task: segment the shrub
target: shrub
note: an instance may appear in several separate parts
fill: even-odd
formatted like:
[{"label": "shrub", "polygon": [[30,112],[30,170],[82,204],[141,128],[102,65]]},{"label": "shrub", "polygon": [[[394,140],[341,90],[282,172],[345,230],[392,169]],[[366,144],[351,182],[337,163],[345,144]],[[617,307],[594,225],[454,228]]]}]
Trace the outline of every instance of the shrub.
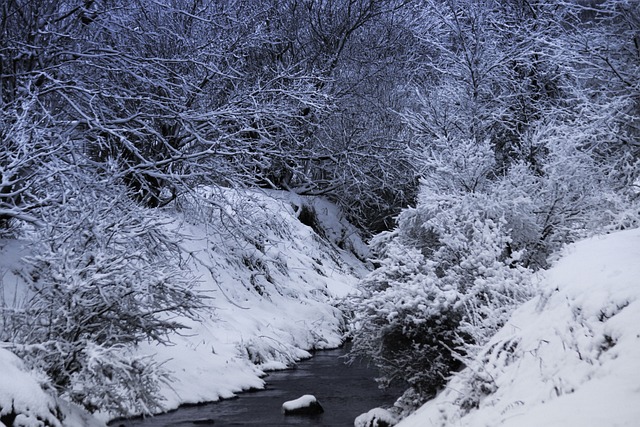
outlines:
[{"label": "shrub", "polygon": [[199,295],[192,290],[195,279],[181,268],[177,236],[173,235],[158,212],[138,207],[128,199],[121,188],[111,187],[110,195],[89,191],[91,187],[84,187],[56,209],[49,209],[45,227],[38,232],[39,242],[34,245],[33,254],[23,259],[26,265],[20,273],[28,286],[28,295],[20,307],[4,307],[3,339],[13,341],[13,350],[30,365],[46,372],[57,390],[91,411],[106,410],[119,414],[148,413],[159,405],[159,384],[167,374],[154,359],[131,356],[131,350],[142,341],[168,342],[168,332],[182,329],[184,320],[197,318],[197,310],[202,306]]}]

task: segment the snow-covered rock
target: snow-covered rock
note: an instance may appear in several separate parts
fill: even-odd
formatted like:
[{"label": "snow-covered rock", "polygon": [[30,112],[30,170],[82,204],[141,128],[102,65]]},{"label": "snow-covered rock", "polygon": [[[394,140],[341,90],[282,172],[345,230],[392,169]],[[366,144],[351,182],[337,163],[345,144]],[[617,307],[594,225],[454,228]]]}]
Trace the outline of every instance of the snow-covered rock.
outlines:
[{"label": "snow-covered rock", "polygon": [[283,403],[282,408],[282,412],[286,415],[314,415],[319,414],[324,412],[323,408],[314,395],[304,395],[300,397],[300,398]]},{"label": "snow-covered rock", "polygon": [[568,426],[595,427],[607,426],[636,427],[640,419],[640,228],[589,239],[569,246],[557,262],[544,276],[540,295],[519,308],[504,327],[485,345],[479,356],[465,370],[454,376],[444,391],[400,423],[398,427],[460,426],[523,427],[564,427]]},{"label": "snow-covered rock", "polygon": [[374,408],[366,413],[362,414],[355,419],[354,423],[354,427],[388,427],[395,426],[398,422],[398,420],[394,414],[387,410],[383,408]]}]

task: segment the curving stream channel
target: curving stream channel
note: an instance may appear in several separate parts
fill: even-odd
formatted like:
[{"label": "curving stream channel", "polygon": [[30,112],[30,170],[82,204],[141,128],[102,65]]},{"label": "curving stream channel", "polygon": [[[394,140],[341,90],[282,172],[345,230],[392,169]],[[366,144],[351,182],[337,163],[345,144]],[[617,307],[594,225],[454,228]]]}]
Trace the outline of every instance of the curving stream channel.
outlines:
[{"label": "curving stream channel", "polygon": [[[267,385],[265,390],[241,393],[238,398],[195,406],[186,406],[172,412],[144,419],[117,420],[111,423],[111,427],[159,427],[172,426],[181,427],[210,425],[217,426],[337,426],[342,427],[353,426],[354,419],[359,415],[375,407],[392,405],[396,398],[401,394],[400,390],[379,390],[374,379],[376,371],[364,363],[344,364],[345,349],[317,351],[311,359],[300,362],[294,369],[272,372],[265,378]],[[324,408],[324,413],[313,417],[303,416],[284,416],[281,412],[281,406],[286,401],[295,399],[305,394],[314,394]]]}]

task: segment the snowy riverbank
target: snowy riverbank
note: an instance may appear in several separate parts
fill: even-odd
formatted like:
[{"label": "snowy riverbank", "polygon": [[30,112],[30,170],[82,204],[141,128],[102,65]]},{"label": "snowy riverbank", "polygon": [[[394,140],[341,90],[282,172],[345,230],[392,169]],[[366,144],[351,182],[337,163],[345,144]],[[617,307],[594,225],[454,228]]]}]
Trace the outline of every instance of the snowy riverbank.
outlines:
[{"label": "snowy riverbank", "polygon": [[[137,350],[140,355],[151,355],[173,374],[171,383],[164,384],[162,391],[164,409],[169,410],[186,403],[197,403],[227,398],[242,390],[263,387],[264,370],[285,368],[296,361],[311,356],[307,350],[336,347],[341,343],[343,328],[342,315],[333,305],[335,299],[352,291],[366,269],[362,261],[367,255],[365,246],[334,205],[322,199],[305,198],[281,192],[226,192],[209,196],[224,199],[224,203],[217,202],[223,212],[209,207],[195,213],[196,206],[185,205],[173,223],[184,237],[182,249],[185,260],[184,266],[199,278],[197,289],[207,296],[210,310],[203,312],[199,323],[178,318],[191,328],[171,337],[172,346],[143,345]],[[20,242],[6,240],[1,247],[4,260],[17,259],[24,250]],[[10,404],[13,392],[22,390],[1,377],[0,395],[6,398],[0,403],[4,409]],[[6,283],[18,280],[9,271],[11,266],[4,265]],[[0,359],[2,365],[15,358],[5,351],[7,357]],[[98,416],[103,422],[112,417],[104,412]],[[4,294],[15,292],[16,286],[5,287]],[[8,375],[1,366],[0,375]],[[24,382],[31,373],[24,373]]]},{"label": "snowy riverbank", "polygon": [[640,228],[581,241],[566,248],[560,258],[544,277],[541,294],[518,309],[504,327],[493,337],[470,367],[453,377],[444,391],[398,425],[398,427],[459,426],[525,427],[530,426],[562,427],[567,426],[596,427],[607,426],[636,427],[640,418],[640,272]]},{"label": "snowy riverbank", "polygon": [[[200,323],[190,322],[191,329],[172,336],[173,346],[140,346],[139,355],[152,355],[173,373],[173,380],[162,387],[164,409],[230,397],[243,390],[262,387],[264,370],[282,368],[310,355],[308,350],[335,347],[340,343],[343,324],[333,300],[354,291],[359,279],[365,272],[366,248],[333,205],[320,199],[307,199],[281,193],[228,194],[224,217],[205,212],[178,215],[173,223],[185,237],[182,243],[186,267],[199,277],[198,289],[209,296],[210,310],[203,313]],[[640,328],[640,228],[593,238],[568,246],[551,269],[543,274],[540,295],[523,305],[489,342],[469,367],[453,377],[443,392],[397,426],[412,427],[459,425],[464,426],[634,426],[640,415]],[[99,425],[112,415],[101,413],[96,421],[91,421],[77,409],[42,391],[43,377],[24,369],[21,362],[9,352],[0,348],[0,427],[18,416],[28,420],[48,420],[49,425],[69,427]],[[3,241],[0,250],[6,304],[11,282],[14,294],[20,280],[8,268],[25,252],[20,241]],[[243,229],[230,229],[235,211],[243,209]]]},{"label": "snowy riverbank", "polygon": [[190,266],[201,279],[200,290],[211,297],[212,311],[183,335],[172,336],[173,346],[147,346],[140,349],[143,353],[156,354],[157,360],[166,360],[166,367],[175,374],[175,379],[163,392],[167,409],[186,403],[196,403],[230,397],[241,390],[263,387],[264,370],[281,369],[311,355],[306,350],[337,347],[342,339],[342,315],[332,304],[333,300],[352,291],[365,269],[353,252],[366,256],[365,247],[334,205],[321,199],[307,199],[284,193],[250,193],[237,196],[229,206],[244,210],[243,216],[251,219],[251,226],[244,228],[242,237],[220,234],[221,224],[212,229],[212,223],[182,223],[183,233],[192,237],[184,243],[184,251],[191,256]]}]

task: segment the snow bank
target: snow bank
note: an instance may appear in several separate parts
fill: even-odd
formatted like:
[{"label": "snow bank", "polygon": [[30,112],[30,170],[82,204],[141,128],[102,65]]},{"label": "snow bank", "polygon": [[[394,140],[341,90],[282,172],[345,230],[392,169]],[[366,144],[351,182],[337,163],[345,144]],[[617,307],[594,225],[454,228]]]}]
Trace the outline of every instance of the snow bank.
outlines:
[{"label": "snow bank", "polygon": [[589,239],[569,246],[556,264],[544,276],[541,294],[517,310],[506,325],[493,337],[480,354],[466,369],[453,377],[444,391],[397,426],[401,427],[455,426],[564,427],[637,426],[640,419],[640,228]]},{"label": "snow bank", "polygon": [[[194,203],[187,199],[180,201],[181,211],[166,212],[168,226],[183,234],[181,266],[200,279],[196,287],[208,298],[210,309],[202,313],[201,322],[176,319],[191,328],[171,336],[172,346],[142,344],[137,351],[142,355],[153,355],[173,376],[171,383],[163,385],[164,409],[169,410],[187,403],[198,403],[232,397],[239,391],[264,387],[264,370],[283,369],[310,355],[309,350],[338,347],[342,342],[343,320],[334,300],[353,291],[366,270],[362,261],[367,255],[366,245],[360,240],[354,227],[348,224],[336,206],[325,200],[278,192],[201,189],[211,203]],[[33,413],[50,417],[54,402],[32,381],[16,367],[19,361],[4,352],[0,362],[0,386],[3,408],[14,399],[19,403],[24,396],[32,396],[26,404]],[[21,304],[25,287],[19,276],[11,273],[23,255],[27,255],[22,242],[5,240],[0,245],[0,301],[9,304]],[[103,422],[114,416],[104,413],[98,415]],[[27,385],[16,389],[12,384],[23,382]]]},{"label": "snow bank", "polygon": [[[310,357],[309,350],[336,347],[341,344],[343,328],[342,314],[334,305],[334,299],[353,291],[366,270],[360,258],[366,256],[366,248],[351,225],[346,222],[335,205],[321,199],[313,199],[282,192],[239,192],[223,191],[209,194],[221,211],[203,209],[196,217],[191,210],[199,207],[187,207],[179,230],[188,237],[182,245],[188,267],[200,278],[199,289],[210,297],[211,311],[205,314],[201,323],[186,322],[192,328],[179,335],[172,336],[173,346],[144,345],[140,349],[141,354],[154,354],[173,373],[174,381],[163,389],[165,409],[172,409],[184,403],[198,403],[232,397],[242,390],[264,388],[264,371],[289,367],[299,360]],[[299,217],[304,208],[313,213],[313,224],[307,225]]]},{"label": "snow bank", "polygon": [[73,405],[58,401],[43,390],[39,383],[37,375],[26,370],[21,360],[12,353],[0,347],[0,427],[8,423],[25,427],[46,425],[53,427],[89,427],[105,425],[94,420],[86,413]]}]

